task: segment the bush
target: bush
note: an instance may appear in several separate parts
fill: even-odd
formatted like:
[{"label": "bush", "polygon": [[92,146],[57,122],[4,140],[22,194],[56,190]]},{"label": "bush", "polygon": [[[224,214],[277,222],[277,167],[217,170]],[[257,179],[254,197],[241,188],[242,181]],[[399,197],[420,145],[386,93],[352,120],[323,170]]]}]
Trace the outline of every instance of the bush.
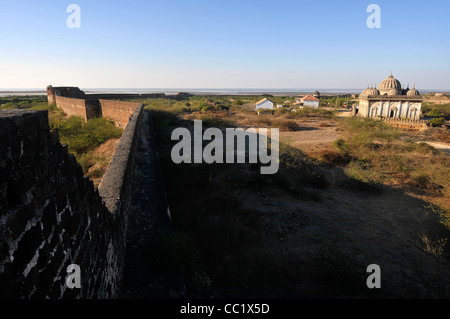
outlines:
[{"label": "bush", "polygon": [[355,160],[350,163],[346,169],[346,175],[351,178],[370,185],[374,186],[380,184],[383,180],[382,175],[378,172],[370,168],[366,160]]},{"label": "bush", "polygon": [[321,161],[329,165],[334,166],[344,166],[348,164],[349,164],[352,159],[352,158],[349,154],[349,153],[344,152],[340,152],[333,150],[326,150],[319,152],[318,155]]},{"label": "bush", "polygon": [[278,128],[285,131],[298,131],[302,128],[294,121],[286,120],[277,120],[273,122],[272,122],[271,126],[274,127]]},{"label": "bush", "polygon": [[440,127],[446,122],[445,118],[441,118],[443,117],[439,118],[435,118],[429,121],[433,126],[434,127]]},{"label": "bush", "polygon": [[233,105],[238,106],[240,106],[244,104],[240,99],[237,99],[233,101]]},{"label": "bush", "polygon": [[444,114],[442,112],[435,109],[431,110],[429,113],[428,111],[428,116],[438,117],[442,117]]},{"label": "bush", "polygon": [[378,120],[368,119],[348,118],[343,121],[352,134],[352,139],[353,143],[361,146],[371,144],[376,139],[380,140],[384,140],[388,142],[398,139],[402,134],[400,130],[388,125],[383,122]]},{"label": "bush", "polygon": [[411,181],[411,185],[412,184],[417,187],[423,189],[435,189],[439,188],[438,186],[434,184],[431,177],[425,174],[421,173],[417,173],[410,177]]},{"label": "bush", "polygon": [[296,112],[291,112],[285,116],[287,117],[285,118],[291,119],[299,117],[316,117],[331,118],[334,116],[334,112],[331,111],[318,108],[319,109],[309,107],[305,107],[301,109],[296,109]]},{"label": "bush", "polygon": [[333,147],[334,147],[338,149],[342,152],[347,153],[349,152],[349,147],[343,139],[339,139],[333,142]]},{"label": "bush", "polygon": [[86,122],[80,117],[73,116],[67,119],[56,117],[50,119],[50,126],[52,130],[55,130],[59,133],[61,142],[68,144],[70,152],[74,154],[78,159],[83,154],[112,138],[120,137],[122,133],[122,130],[116,127],[113,122],[104,118],[98,118],[92,119]]},{"label": "bush", "polygon": [[6,97],[0,99],[0,109],[28,109],[41,110],[45,110],[49,109],[48,103],[46,97],[36,96],[27,96],[19,97],[15,96],[13,97]]},{"label": "bush", "polygon": [[213,107],[210,105],[206,105],[202,107],[201,112],[207,112],[213,110]]}]

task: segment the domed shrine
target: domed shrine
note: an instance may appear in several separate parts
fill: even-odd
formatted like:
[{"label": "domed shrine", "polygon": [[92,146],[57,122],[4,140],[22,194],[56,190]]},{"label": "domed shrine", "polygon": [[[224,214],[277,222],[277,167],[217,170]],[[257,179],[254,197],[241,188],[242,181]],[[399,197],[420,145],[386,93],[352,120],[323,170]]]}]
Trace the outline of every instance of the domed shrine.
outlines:
[{"label": "domed shrine", "polygon": [[400,81],[394,78],[392,74],[389,77],[381,82],[378,87],[372,85],[367,87],[359,96],[359,105],[356,110],[356,115],[360,117],[381,118],[391,118],[419,120],[420,118],[421,110],[423,99],[418,90],[414,87],[411,89],[408,88],[404,89]]}]

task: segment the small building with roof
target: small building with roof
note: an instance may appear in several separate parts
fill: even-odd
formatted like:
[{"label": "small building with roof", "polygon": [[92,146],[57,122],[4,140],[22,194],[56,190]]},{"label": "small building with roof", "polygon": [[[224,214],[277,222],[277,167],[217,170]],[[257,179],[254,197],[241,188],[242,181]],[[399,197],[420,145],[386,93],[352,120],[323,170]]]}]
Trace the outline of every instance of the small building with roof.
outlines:
[{"label": "small building with roof", "polygon": [[318,108],[319,106],[320,100],[312,95],[307,95],[298,101],[304,106],[302,107],[307,107]]},{"label": "small building with roof", "polygon": [[256,110],[264,110],[262,109],[269,110],[273,110],[274,108],[274,102],[266,98],[264,98],[256,103]]}]

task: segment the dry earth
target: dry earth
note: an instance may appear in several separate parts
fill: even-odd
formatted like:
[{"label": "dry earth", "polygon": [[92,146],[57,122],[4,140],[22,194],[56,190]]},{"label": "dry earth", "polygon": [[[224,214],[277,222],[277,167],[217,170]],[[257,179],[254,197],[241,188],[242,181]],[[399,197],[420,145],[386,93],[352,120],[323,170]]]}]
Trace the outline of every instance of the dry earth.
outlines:
[{"label": "dry earth", "polygon": [[[395,297],[417,298],[432,297],[449,297],[450,269],[449,252],[446,246],[441,256],[432,255],[422,239],[427,238],[434,244],[449,237],[449,231],[439,223],[439,216],[425,207],[429,204],[419,198],[410,196],[406,188],[383,185],[376,191],[362,189],[348,184],[348,178],[341,168],[323,166],[329,186],[324,189],[306,189],[307,192],[316,193],[317,200],[299,199],[276,190],[270,193],[264,192],[246,191],[242,200],[247,209],[257,212],[263,221],[256,226],[261,236],[260,248],[271,252],[288,273],[285,274],[296,288],[292,296],[318,297],[355,297],[354,290],[347,294],[346,287],[354,285],[364,287],[360,292],[360,296]],[[331,148],[332,142],[341,137],[338,121],[315,118],[309,118],[305,120],[296,120],[302,129],[294,132],[281,132],[281,141],[299,149],[310,155]],[[372,264],[380,265],[382,272],[382,289],[374,293],[365,287],[366,267]],[[282,292],[270,292],[262,295],[278,297],[283,296]],[[229,292],[224,292],[222,296],[229,297]],[[345,110],[341,116],[348,116]],[[247,124],[240,121],[237,125]],[[245,296],[249,292],[241,292]]]}]

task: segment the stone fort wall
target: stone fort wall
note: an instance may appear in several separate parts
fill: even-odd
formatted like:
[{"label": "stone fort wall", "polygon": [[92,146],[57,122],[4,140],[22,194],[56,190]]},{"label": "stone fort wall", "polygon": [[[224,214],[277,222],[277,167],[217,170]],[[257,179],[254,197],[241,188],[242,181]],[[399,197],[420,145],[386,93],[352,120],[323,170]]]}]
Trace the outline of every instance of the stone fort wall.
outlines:
[{"label": "stone fort wall", "polygon": [[48,100],[48,104],[56,104],[56,106],[64,111],[68,116],[80,116],[86,121],[90,119],[103,116],[114,121],[116,125],[124,129],[139,103],[109,100],[102,98],[102,95],[97,95],[92,97],[87,95],[78,88],[70,87],[56,87],[48,86],[47,90]]},{"label": "stone fort wall", "polygon": [[55,103],[57,107],[61,109],[69,116],[77,116],[81,117],[86,121],[92,118],[101,117],[102,115],[102,110],[98,100],[92,99],[88,99],[70,98],[66,97],[56,96],[55,99]]},{"label": "stone fort wall", "polygon": [[[125,255],[127,218],[131,193],[131,174],[133,170],[137,139],[141,131],[144,105],[138,105],[132,114],[100,187],[96,190],[92,182],[84,176],[81,168],[73,156],[68,153],[66,147],[60,144],[58,136],[50,132],[47,111],[0,110],[0,196],[0,298],[115,298],[119,296]],[[78,264],[81,270],[81,289],[72,290],[66,287],[67,267],[71,264]],[[63,100],[67,103],[75,101]]]},{"label": "stone fort wall", "polygon": [[[128,122],[130,117],[139,104],[139,103],[126,102],[101,99],[98,100],[99,106],[99,112],[102,116],[112,120],[121,128],[125,128]],[[89,107],[86,108],[88,111]]]}]

